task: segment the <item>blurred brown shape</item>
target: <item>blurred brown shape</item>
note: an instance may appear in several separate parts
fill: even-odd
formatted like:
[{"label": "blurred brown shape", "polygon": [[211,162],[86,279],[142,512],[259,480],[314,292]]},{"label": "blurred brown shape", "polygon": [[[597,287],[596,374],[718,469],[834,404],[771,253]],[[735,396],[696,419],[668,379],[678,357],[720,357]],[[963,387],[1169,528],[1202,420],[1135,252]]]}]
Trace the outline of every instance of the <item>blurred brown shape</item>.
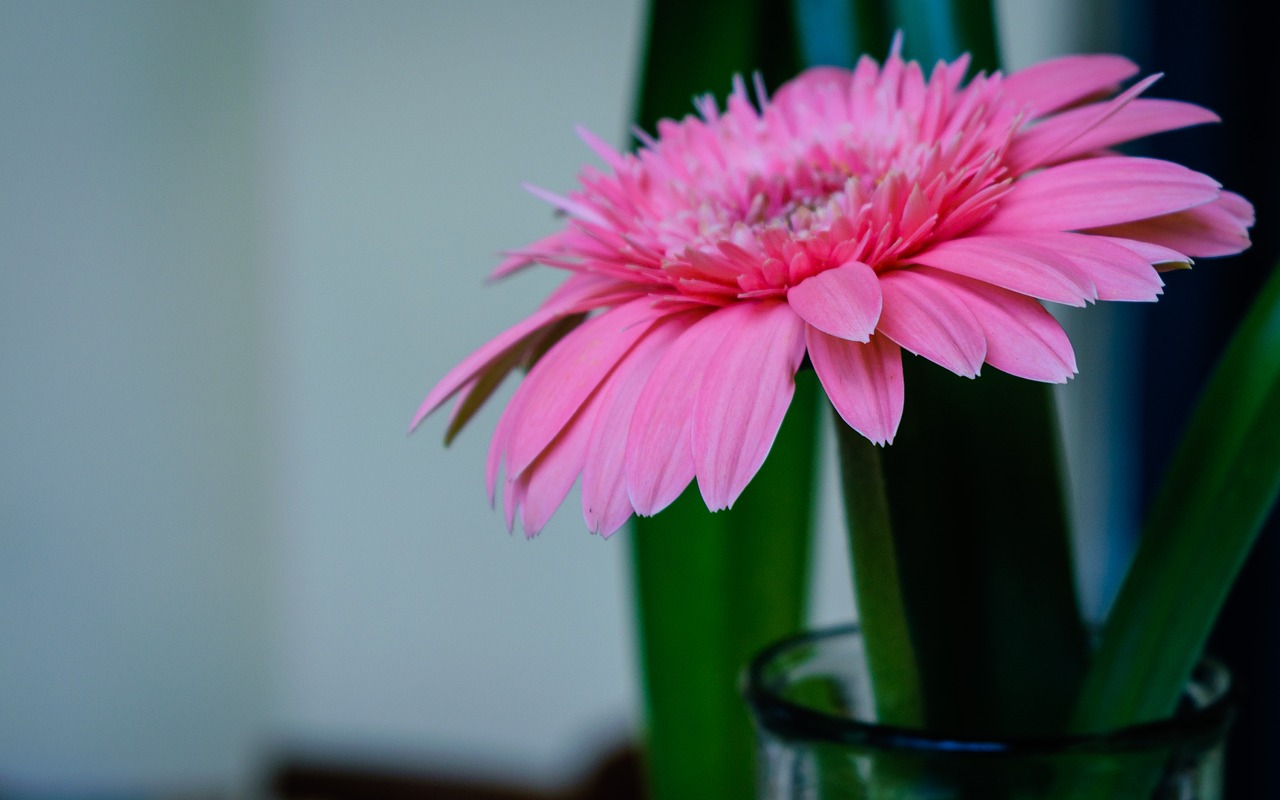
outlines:
[{"label": "blurred brown shape", "polygon": [[627,747],[608,754],[579,782],[557,792],[448,777],[392,771],[359,765],[343,765],[286,759],[274,772],[270,785],[271,797],[277,800],[644,800],[643,774],[640,755],[634,748]]}]

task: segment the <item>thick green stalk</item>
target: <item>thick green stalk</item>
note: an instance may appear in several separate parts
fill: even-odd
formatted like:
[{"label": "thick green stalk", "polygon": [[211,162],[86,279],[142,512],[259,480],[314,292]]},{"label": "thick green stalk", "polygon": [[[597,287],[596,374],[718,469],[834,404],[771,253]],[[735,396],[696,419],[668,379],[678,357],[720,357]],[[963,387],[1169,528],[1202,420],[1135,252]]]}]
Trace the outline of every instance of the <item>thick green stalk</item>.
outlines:
[{"label": "thick green stalk", "polygon": [[[754,796],[754,735],[737,687],[740,668],[763,646],[801,629],[807,598],[813,488],[816,380],[802,374],[788,416],[764,466],[731,511],[709,514],[694,487],[654,519],[638,519],[631,534],[640,643],[647,702],[647,753],[651,796],[659,800],[726,800]],[[723,97],[735,72],[747,77],[758,70],[773,87],[799,70],[786,0],[652,0],[637,123],[651,132],[660,117],[680,118],[692,111],[692,97],[709,91]]]},{"label": "thick green stalk", "polygon": [[[906,355],[907,406],[899,434],[883,456],[902,581],[930,725],[958,733],[997,735],[1054,731],[1066,721],[1086,663],[1087,639],[1077,605],[1055,412],[1050,388],[991,371],[970,382]],[[903,30],[905,55],[930,63],[969,51],[976,70],[998,67],[994,20],[989,0],[889,0],[891,26]]]},{"label": "thick green stalk", "polygon": [[891,27],[904,33],[904,57],[921,61],[927,68],[940,59],[953,59],[966,51],[972,56],[974,69],[992,71],[1000,66],[997,32],[991,0],[886,0],[889,6]]},{"label": "thick green stalk", "polygon": [[1054,731],[1066,721],[1085,666],[1087,639],[1077,610],[1065,511],[1058,485],[1056,426],[1049,395],[1042,386],[992,371],[970,382],[908,356],[908,407],[896,440],[883,454],[903,587],[931,726],[959,733],[995,735]]},{"label": "thick green stalk", "polygon": [[1073,720],[1076,730],[1097,730],[1167,716],[1173,711],[1229,591],[1280,491],[1280,272],[1277,268],[1229,345],[1198,404],[1149,515],[1138,551],[1110,611]]},{"label": "thick green stalk", "polygon": [[917,667],[899,580],[895,545],[878,449],[836,415],[835,423],[855,594],[878,722],[905,727],[920,727],[925,723]]}]

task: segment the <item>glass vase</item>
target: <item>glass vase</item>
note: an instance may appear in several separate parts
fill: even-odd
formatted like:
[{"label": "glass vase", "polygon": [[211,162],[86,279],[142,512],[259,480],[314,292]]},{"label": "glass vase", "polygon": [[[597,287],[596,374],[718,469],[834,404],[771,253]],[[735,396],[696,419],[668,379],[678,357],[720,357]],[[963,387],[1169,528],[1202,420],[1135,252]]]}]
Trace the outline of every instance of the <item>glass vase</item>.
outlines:
[{"label": "glass vase", "polygon": [[757,799],[788,800],[801,798],[889,800],[1215,800],[1222,798],[1222,763],[1227,729],[1231,719],[1230,675],[1224,667],[1210,659],[1201,664],[1185,692],[1180,713],[1169,719],[1095,735],[1010,739],[967,739],[875,724],[861,635],[854,626],[798,635],[763,651],[748,667],[743,690],[756,724],[759,752]]}]

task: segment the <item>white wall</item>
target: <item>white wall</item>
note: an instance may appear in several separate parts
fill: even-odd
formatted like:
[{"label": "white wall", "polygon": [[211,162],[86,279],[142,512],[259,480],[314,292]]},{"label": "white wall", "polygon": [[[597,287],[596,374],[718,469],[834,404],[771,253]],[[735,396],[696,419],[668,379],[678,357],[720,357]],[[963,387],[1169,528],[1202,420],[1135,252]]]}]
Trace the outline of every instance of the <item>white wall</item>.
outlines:
[{"label": "white wall", "polygon": [[254,209],[254,55],[250,9],[243,3],[188,5],[137,2],[113,5],[49,2],[0,4],[0,787],[49,788],[218,785],[245,771],[264,720],[267,586],[259,272]]},{"label": "white wall", "polygon": [[483,498],[480,463],[492,413],[445,452],[438,421],[409,439],[405,427],[427,387],[461,355],[535,304],[553,276],[530,276],[494,290],[481,282],[500,249],[519,245],[557,226],[547,207],[519,190],[521,179],[563,190],[588,152],[571,131],[576,121],[623,142],[639,21],[637,4],[555,3],[0,4],[0,374],[0,786],[34,791],[225,786],[246,780],[260,759],[285,748],[339,755],[369,753],[423,766],[559,781],[630,731],[635,687],[623,541],[600,542],[566,512],[533,544],[508,535]]},{"label": "white wall", "polygon": [[443,415],[406,439],[407,425],[427,389],[462,356],[533,309],[558,278],[548,270],[493,287],[482,282],[501,249],[519,246],[557,229],[548,207],[519,189],[522,179],[564,191],[590,152],[572,133],[577,121],[620,144],[629,111],[638,6],[577,0],[557,3],[272,4],[263,18],[265,73],[263,186],[270,276],[275,524],[282,536],[276,700],[280,729],[298,744],[322,750],[377,749],[445,768],[498,770],[550,782],[628,735],[635,701],[624,540],[603,541],[585,532],[580,515],[567,507],[534,543],[509,534],[484,497],[482,463],[500,402],[480,416],[449,450],[442,448]]},{"label": "white wall", "polygon": [[[439,419],[407,439],[406,424],[429,385],[470,349],[532,308],[556,278],[548,271],[485,287],[496,253],[554,231],[557,221],[519,182],[566,190],[589,153],[571,131],[580,121],[608,140],[623,143],[641,25],[639,4],[574,0],[400,3],[0,3],[0,640],[0,791],[228,787],[246,783],[269,755],[287,749],[555,783],[630,731],[637,701],[624,534],[606,543],[586,533],[571,503],[534,543],[509,535],[482,495],[482,459],[500,400],[446,451]],[[1013,61],[1067,49],[1049,3],[1008,3]],[[815,619],[832,622],[850,613],[837,516],[830,502]]]}]

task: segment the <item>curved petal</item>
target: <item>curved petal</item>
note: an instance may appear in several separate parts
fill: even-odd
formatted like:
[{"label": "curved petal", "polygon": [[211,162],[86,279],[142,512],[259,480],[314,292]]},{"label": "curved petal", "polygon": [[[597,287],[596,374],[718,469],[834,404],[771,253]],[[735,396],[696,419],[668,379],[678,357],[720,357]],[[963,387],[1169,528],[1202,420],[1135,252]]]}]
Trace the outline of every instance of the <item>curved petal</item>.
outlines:
[{"label": "curved petal", "polygon": [[696,399],[706,367],[722,342],[733,330],[732,319],[724,320],[722,311],[715,311],[701,317],[669,346],[666,353],[654,368],[641,392],[629,424],[624,462],[624,474],[630,503],[638,515],[653,515],[675,500],[694,477],[695,473],[691,442],[692,421]]},{"label": "curved petal", "polygon": [[591,223],[601,227],[608,227],[609,223],[598,211],[586,202],[563,196],[529,183],[524,183],[523,188],[531,194],[556,208],[558,210],[571,217]]},{"label": "curved petal", "polygon": [[1136,254],[1159,271],[1166,271],[1172,269],[1189,268],[1191,260],[1189,256],[1166,247],[1145,241],[1101,235],[1091,231],[1088,235],[1096,239],[1114,244]]},{"label": "curved petal", "polygon": [[1069,340],[1059,324],[1037,301],[1022,295],[975,281],[955,277],[954,289],[960,299],[967,304],[981,325],[986,341],[986,363],[1014,376],[1050,383],[1063,383],[1076,373],[1076,361]]},{"label": "curved petal", "polygon": [[1223,192],[1215,202],[1180,212],[1121,224],[1094,228],[1091,232],[1121,238],[1147,242],[1169,248],[1192,257],[1210,257],[1234,255],[1248,248],[1250,244],[1248,229],[1254,220],[1252,206],[1240,196],[1230,192]]},{"label": "curved petal", "polygon": [[1137,64],[1121,56],[1105,54],[1067,56],[1039,63],[1008,75],[1003,83],[1003,93],[1006,98],[1027,108],[1036,116],[1046,114],[1103,92],[1108,92],[1138,72]]},{"label": "curved petal", "polygon": [[1117,156],[1095,158],[1058,165],[1018,180],[999,202],[994,215],[981,232],[986,233],[1034,230],[1077,230],[1117,224],[1181,211],[1214,201],[1220,193],[1220,185],[1209,177],[1173,163],[1154,159]]},{"label": "curved petal", "polygon": [[518,500],[521,524],[527,538],[531,538],[539,533],[562,503],[583,469],[591,440],[591,430],[602,408],[597,395],[588,400],[530,466],[516,478],[522,482],[522,492]]},{"label": "curved petal", "polygon": [[576,275],[569,278],[549,296],[534,314],[500,334],[464,359],[446,374],[428,393],[412,420],[410,431],[416,428],[424,418],[482,373],[500,363],[504,356],[539,335],[542,329],[565,317],[587,310],[592,307],[592,300],[618,282],[591,275]]},{"label": "curved petal", "polygon": [[474,380],[490,367],[501,363],[502,357],[539,333],[543,328],[552,324],[567,312],[557,309],[548,309],[539,311],[508,329],[465,358],[445,375],[428,393],[414,416],[410,426],[411,432],[430,414],[462,388]]},{"label": "curved petal", "polygon": [[[1159,79],[1160,75],[1151,75],[1112,99],[1072,109],[1045,119],[1019,133],[1014,139],[1005,155],[1005,161],[1017,174],[1048,163],[1068,160],[1062,153],[1086,135],[1119,114],[1147,88]],[[1077,152],[1090,152],[1091,147]]]},{"label": "curved petal", "polygon": [[519,350],[512,350],[463,387],[450,414],[444,438],[445,446],[449,445],[457,435],[502,383],[507,375],[519,364],[522,354]]},{"label": "curved petal", "polygon": [[[504,410],[498,421],[487,452],[485,471],[485,477],[487,494],[491,507],[495,504],[497,482],[504,463],[510,436],[512,420],[519,414],[519,405],[513,397]],[[508,517],[507,524],[509,530],[512,525],[512,520]]]},{"label": "curved petal", "polygon": [[1075,268],[1071,261],[1052,249],[1028,240],[1029,236],[1005,235],[973,236],[946,241],[912,257],[914,262],[978,280],[1033,297],[1079,307],[1096,298],[1098,292],[1092,282]]},{"label": "curved petal", "polygon": [[504,252],[505,257],[493,271],[488,276],[488,281],[496,281],[509,276],[527,267],[537,263],[540,255],[552,256],[564,248],[565,231],[558,231],[524,247],[519,250]]},{"label": "curved petal", "polygon": [[653,322],[650,300],[639,299],[605,312],[588,320],[554,345],[532,369],[517,391],[513,401],[521,404],[519,416],[513,420],[507,455],[508,479],[523,472],[557,436],[600,383],[631,348]]},{"label": "curved petal", "polygon": [[621,527],[633,512],[625,482],[625,462],[628,434],[633,414],[642,392],[655,367],[671,346],[699,317],[686,312],[657,321],[606,381],[598,393],[601,410],[596,417],[590,438],[592,445],[582,469],[582,508],[588,530],[606,537]]},{"label": "curved petal", "polygon": [[807,68],[798,75],[785,83],[775,92],[771,102],[774,105],[785,105],[795,102],[803,103],[810,99],[811,95],[829,88],[845,92],[854,74],[848,69],[834,66],[821,65]]},{"label": "curved petal", "polygon": [[[1015,140],[1006,158],[1023,171],[1045,164],[1058,163],[1150,135],[1220,121],[1216,113],[1190,103],[1159,99],[1136,99],[1104,118],[1091,123],[1088,118],[1098,114],[1092,106],[1072,110],[1045,120]],[[1056,136],[1061,144],[1053,146]]]},{"label": "curved petal", "polygon": [[504,485],[503,503],[504,519],[509,533],[514,529],[515,516],[523,503],[529,477],[528,475],[522,475],[513,480],[505,480]]},{"label": "curved petal", "polygon": [[955,284],[965,279],[925,267],[888,271],[881,276],[884,306],[878,330],[908,351],[924,357],[961,376],[976,377],[986,356],[986,339],[982,326],[955,291]]},{"label": "curved petal", "polygon": [[730,307],[716,314],[733,333],[719,345],[704,373],[693,415],[692,442],[699,487],[709,510],[729,509],[762,464],[772,445],[794,393],[794,376],[804,357],[804,322],[783,302],[759,302]]},{"label": "curved petal", "polygon": [[1152,260],[1169,260],[1169,256],[1178,257],[1177,253],[1160,252],[1159,248],[1149,248],[1149,258],[1106,237],[1087,234],[1064,232],[1027,233],[1023,238],[1030,243],[1053,251],[1072,264],[1075,270],[1096,287],[1098,300],[1109,301],[1152,302],[1162,294],[1163,282],[1152,265]]},{"label": "curved petal", "polygon": [[885,336],[875,336],[866,344],[852,342],[826,334],[809,326],[806,330],[807,350],[817,375],[830,401],[844,421],[872,442],[878,444],[891,444],[901,419],[904,403],[904,386],[900,347]]},{"label": "curved petal", "polygon": [[838,267],[824,271],[792,287],[787,294],[787,300],[792,309],[808,324],[830,335],[853,341],[864,342],[868,341],[880,316],[882,301],[878,278],[874,270],[866,264],[856,261],[850,261]]}]

